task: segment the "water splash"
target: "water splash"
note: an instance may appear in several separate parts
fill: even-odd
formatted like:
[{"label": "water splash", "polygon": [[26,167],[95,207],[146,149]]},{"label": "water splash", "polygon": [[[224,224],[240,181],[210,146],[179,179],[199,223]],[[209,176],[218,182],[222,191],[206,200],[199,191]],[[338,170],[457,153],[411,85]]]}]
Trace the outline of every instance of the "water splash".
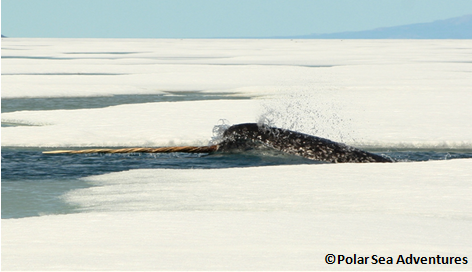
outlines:
[{"label": "water splash", "polygon": [[220,119],[218,122],[218,124],[214,126],[212,131],[213,135],[210,140],[209,145],[214,145],[220,143],[223,139],[223,135],[224,133],[231,125],[229,121],[225,119]]},{"label": "water splash", "polygon": [[343,101],[337,97],[337,89],[332,89],[320,90],[308,89],[304,90],[292,91],[276,99],[266,100],[261,104],[262,110],[258,120],[258,124],[287,129],[330,139],[341,142],[355,142],[350,124],[350,119],[343,116]]}]

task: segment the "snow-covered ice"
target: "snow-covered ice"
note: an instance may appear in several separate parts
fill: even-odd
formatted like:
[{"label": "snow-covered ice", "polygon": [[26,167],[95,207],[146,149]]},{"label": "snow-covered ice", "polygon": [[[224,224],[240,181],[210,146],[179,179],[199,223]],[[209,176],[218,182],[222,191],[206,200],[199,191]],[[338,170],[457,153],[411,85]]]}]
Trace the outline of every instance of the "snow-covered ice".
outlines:
[{"label": "snow-covered ice", "polygon": [[[438,92],[400,92],[386,91],[369,95],[367,91],[352,92],[340,90],[336,95],[345,98],[334,106],[329,102],[331,95],[325,93],[309,95],[303,92],[298,96],[272,101],[258,99],[250,100],[226,100],[183,102],[164,102],[123,105],[97,109],[60,110],[50,111],[22,111],[2,114],[2,121],[34,126],[2,127],[2,145],[7,146],[37,146],[50,147],[75,146],[155,146],[207,144],[212,135],[212,128],[223,118],[233,124],[251,122],[258,122],[261,116],[271,116],[277,126],[282,127],[294,124],[295,130],[344,142],[361,147],[467,149],[472,147],[472,124],[469,118],[472,114],[472,92],[465,93],[445,97]],[[311,131],[314,126],[318,129],[317,134]],[[350,136],[343,140],[345,134]],[[307,130],[299,129],[297,125]]]},{"label": "snow-covered ice", "polygon": [[[2,128],[2,146],[104,146],[163,145],[209,141],[212,127],[222,118],[234,123],[259,121],[260,116],[268,115],[276,126],[294,126],[296,130],[342,141],[362,147],[401,147],[463,149],[472,147],[472,114],[471,71],[471,49],[469,40],[355,41],[315,40],[182,40],[8,39],[3,41],[2,60],[2,98],[65,96],[92,96],[126,94],[162,94],[169,91],[193,91],[233,93],[255,97],[254,101],[214,101],[172,104],[163,103],[127,105],[91,110],[2,113],[2,122],[48,126]],[[19,52],[31,58],[18,58]],[[187,131],[192,131],[196,136],[188,135]]]},{"label": "snow-covered ice", "polygon": [[12,269],[97,270],[190,270],[194,269],[215,270],[365,270],[424,270],[468,270],[469,265],[329,265],[324,263],[324,256],[329,253],[349,255],[394,257],[396,262],[398,254],[420,256],[471,256],[471,185],[472,176],[470,160],[456,160],[414,163],[376,164],[335,164],[222,169],[216,170],[135,170],[87,178],[95,187],[73,191],[64,196],[67,201],[82,206],[85,213],[31,218],[2,220],[2,267]]},{"label": "snow-covered ice", "polygon": [[2,60],[2,74],[7,76],[2,76],[2,98],[22,97],[77,96],[91,96],[121,94],[146,94],[172,90],[241,91],[257,94],[265,94],[295,87],[310,87],[315,91],[327,87],[337,87],[352,90],[366,90],[377,92],[388,90],[432,91],[439,90],[450,94],[470,90],[470,40],[380,40],[373,42],[369,40],[195,40],[71,39],[3,39]]}]

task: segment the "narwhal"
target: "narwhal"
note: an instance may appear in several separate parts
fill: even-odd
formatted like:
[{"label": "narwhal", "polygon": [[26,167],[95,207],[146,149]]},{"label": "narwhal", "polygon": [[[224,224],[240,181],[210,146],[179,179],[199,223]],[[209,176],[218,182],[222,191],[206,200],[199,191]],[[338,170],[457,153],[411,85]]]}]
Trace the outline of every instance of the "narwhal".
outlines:
[{"label": "narwhal", "polygon": [[147,153],[168,153],[172,152],[203,153],[228,152],[239,150],[247,150],[264,146],[290,154],[297,155],[309,159],[319,161],[335,163],[357,163],[380,162],[394,162],[389,158],[365,151],[340,143],[327,139],[285,129],[267,126],[269,125],[250,123],[245,123],[231,126],[224,131],[222,139],[219,143],[209,146],[188,146],[172,147],[150,148],[143,147],[133,148],[109,149],[64,150],[46,151],[45,154],[74,154],[97,153],[134,153],[138,152]]},{"label": "narwhal", "polygon": [[376,154],[365,151],[340,143],[335,142],[327,139],[289,130],[252,123],[247,123],[230,126],[223,134],[223,140],[218,145],[218,151],[244,150],[261,144],[289,154],[292,154],[304,157],[308,159],[327,162],[342,163],[393,162],[393,160]]}]

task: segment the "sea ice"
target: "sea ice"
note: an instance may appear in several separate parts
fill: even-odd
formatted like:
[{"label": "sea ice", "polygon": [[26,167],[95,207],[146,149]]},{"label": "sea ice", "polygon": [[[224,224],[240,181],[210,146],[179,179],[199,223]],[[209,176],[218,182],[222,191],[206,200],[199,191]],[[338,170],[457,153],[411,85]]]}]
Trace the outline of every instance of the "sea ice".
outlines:
[{"label": "sea ice", "polygon": [[241,168],[210,170],[134,170],[86,178],[94,187],[75,190],[66,195],[66,201],[83,207],[83,213],[2,220],[2,269],[7,270],[285,270],[468,270],[469,265],[327,265],[324,258],[326,254],[393,257],[396,261],[398,255],[470,257],[472,252],[471,195],[471,161],[465,160],[386,164],[332,164]]},{"label": "sea ice", "polygon": [[[446,149],[472,149],[472,112],[471,73],[472,49],[471,40],[214,40],[12,39],[2,40],[2,99],[36,97],[110,96],[120,94],[162,94],[169,91],[192,91],[237,93],[254,99],[183,102],[165,102],[122,105],[92,109],[2,112],[2,122],[31,125],[2,128],[2,147],[15,146],[41,147],[205,145],[211,139],[213,126],[226,118],[231,124],[261,121],[362,147]],[[326,254],[397,256],[401,254],[427,257],[439,255],[472,258],[471,159],[380,164],[328,164],[201,170],[135,170],[85,178],[93,187],[70,191],[61,198],[76,206],[81,213],[2,220],[2,270],[8,270],[390,270],[469,270],[470,265],[326,265],[323,260]]]}]

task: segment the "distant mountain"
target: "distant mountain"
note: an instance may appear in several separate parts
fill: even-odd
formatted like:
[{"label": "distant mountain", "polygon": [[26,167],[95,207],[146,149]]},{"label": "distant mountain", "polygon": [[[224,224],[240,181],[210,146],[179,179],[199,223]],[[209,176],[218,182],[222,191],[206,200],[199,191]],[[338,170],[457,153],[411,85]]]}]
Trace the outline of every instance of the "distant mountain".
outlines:
[{"label": "distant mountain", "polygon": [[308,39],[472,39],[472,14],[444,20],[439,20],[429,23],[421,23],[392,27],[387,27],[364,31],[345,32],[326,34],[314,34],[298,36],[282,37],[277,38]]}]

